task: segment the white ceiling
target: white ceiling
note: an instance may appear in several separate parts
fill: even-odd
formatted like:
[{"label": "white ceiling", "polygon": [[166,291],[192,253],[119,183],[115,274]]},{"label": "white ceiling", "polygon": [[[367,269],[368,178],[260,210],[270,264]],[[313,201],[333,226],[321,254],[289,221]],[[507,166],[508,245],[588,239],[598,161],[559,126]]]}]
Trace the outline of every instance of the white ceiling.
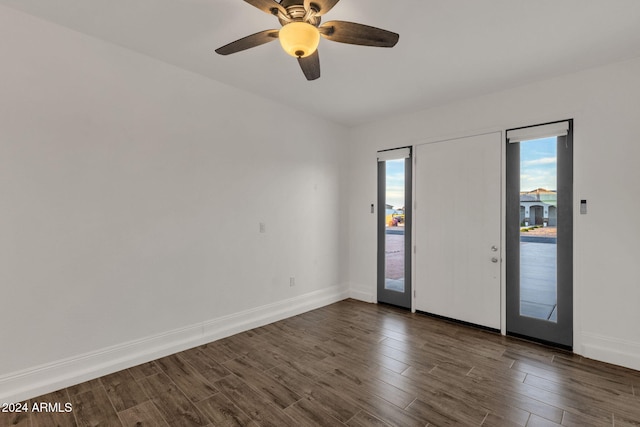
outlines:
[{"label": "white ceiling", "polygon": [[607,63],[640,56],[640,0],[341,0],[323,20],[346,20],[375,26],[400,33],[399,43],[391,49],[354,46],[322,40],[319,48],[322,76],[312,83],[305,79],[295,59],[287,56],[276,42],[228,56],[216,55],[214,49],[242,37],[268,28],[280,28],[276,18],[240,0],[0,0],[1,4],[118,45],[231,85],[346,125],[353,125],[375,120],[381,117],[430,107]]}]

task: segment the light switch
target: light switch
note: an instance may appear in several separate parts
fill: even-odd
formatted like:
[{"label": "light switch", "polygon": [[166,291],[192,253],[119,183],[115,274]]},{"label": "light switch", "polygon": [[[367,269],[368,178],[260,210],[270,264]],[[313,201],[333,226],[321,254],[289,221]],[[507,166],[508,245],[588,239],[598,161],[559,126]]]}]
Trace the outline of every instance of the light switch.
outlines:
[{"label": "light switch", "polygon": [[583,199],[580,202],[580,214],[587,214],[587,200]]}]

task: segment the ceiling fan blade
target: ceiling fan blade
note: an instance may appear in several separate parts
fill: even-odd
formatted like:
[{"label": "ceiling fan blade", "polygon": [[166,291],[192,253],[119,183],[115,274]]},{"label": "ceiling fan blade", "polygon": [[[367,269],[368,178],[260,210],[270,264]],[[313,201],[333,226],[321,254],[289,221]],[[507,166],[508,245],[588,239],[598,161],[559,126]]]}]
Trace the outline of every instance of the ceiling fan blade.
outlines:
[{"label": "ceiling fan blade", "polygon": [[393,47],[399,41],[399,34],[378,28],[356,23],[344,21],[329,21],[319,27],[320,33],[323,37],[329,40],[344,43],[358,45],[380,47]]},{"label": "ceiling fan blade", "polygon": [[320,16],[325,14],[331,10],[338,2],[340,0],[310,0],[309,2],[318,12],[314,15]]},{"label": "ceiling fan blade", "polygon": [[261,10],[269,14],[276,15],[280,12],[285,16],[287,16],[287,12],[286,9],[274,0],[243,0],[246,2]]},{"label": "ceiling fan blade", "polygon": [[307,80],[317,80],[320,76],[320,67],[318,49],[315,52],[307,57],[297,59],[303,72]]},{"label": "ceiling fan blade", "polygon": [[216,53],[223,55],[227,55],[238,52],[264,44],[272,41],[278,39],[279,30],[272,29],[259,32],[240,39],[230,43],[215,50]]}]

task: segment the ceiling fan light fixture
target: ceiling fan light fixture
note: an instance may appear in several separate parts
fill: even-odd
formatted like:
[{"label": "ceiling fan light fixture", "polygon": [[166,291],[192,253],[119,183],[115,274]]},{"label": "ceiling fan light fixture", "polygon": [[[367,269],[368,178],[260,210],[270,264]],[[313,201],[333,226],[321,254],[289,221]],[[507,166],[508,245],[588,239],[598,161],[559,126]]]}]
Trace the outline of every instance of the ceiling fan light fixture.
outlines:
[{"label": "ceiling fan light fixture", "polygon": [[295,21],[285,25],[280,29],[278,37],[280,41],[282,48],[290,55],[297,58],[304,58],[314,53],[318,47],[320,36],[318,29],[314,26],[305,22]]}]

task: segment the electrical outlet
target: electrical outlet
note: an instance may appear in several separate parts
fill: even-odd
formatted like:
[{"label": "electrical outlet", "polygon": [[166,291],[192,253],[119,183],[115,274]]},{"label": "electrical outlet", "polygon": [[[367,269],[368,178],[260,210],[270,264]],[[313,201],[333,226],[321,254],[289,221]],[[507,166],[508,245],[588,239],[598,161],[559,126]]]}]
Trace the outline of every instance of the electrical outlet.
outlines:
[{"label": "electrical outlet", "polygon": [[291,287],[295,286],[295,277],[290,277],[290,287]]}]

